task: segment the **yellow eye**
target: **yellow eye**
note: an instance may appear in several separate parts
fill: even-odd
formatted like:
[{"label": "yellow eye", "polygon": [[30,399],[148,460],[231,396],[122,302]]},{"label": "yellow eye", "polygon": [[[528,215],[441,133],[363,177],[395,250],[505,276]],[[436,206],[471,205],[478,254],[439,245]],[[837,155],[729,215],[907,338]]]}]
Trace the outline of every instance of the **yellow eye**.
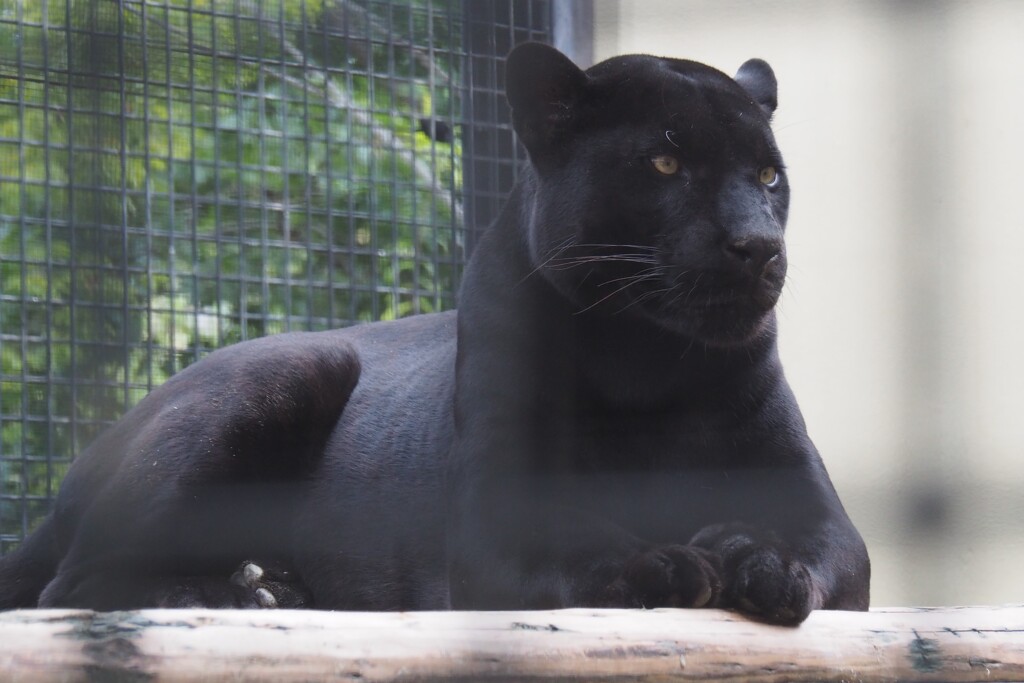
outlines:
[{"label": "yellow eye", "polygon": [[667,175],[673,175],[679,171],[679,160],[670,155],[659,155],[651,158],[651,163],[658,172]]},{"label": "yellow eye", "polygon": [[777,184],[779,177],[776,167],[768,166],[763,168],[759,172],[759,181],[766,186],[773,187]]}]

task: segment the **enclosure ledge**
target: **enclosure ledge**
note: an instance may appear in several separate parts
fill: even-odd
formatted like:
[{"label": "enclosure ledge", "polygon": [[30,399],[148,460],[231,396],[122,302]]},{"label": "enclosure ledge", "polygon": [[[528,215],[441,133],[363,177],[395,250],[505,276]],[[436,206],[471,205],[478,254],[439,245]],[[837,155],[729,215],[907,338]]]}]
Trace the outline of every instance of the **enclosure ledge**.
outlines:
[{"label": "enclosure ledge", "polygon": [[657,609],[648,611],[576,609],[555,611],[379,613],[303,611],[152,610],[103,613],[81,610],[23,610],[0,613],[0,667],[4,679],[20,682],[109,680],[212,681],[541,681],[681,681],[704,680],[795,681],[1024,681],[1024,606],[997,607],[889,608],[867,612],[814,612],[803,625],[793,628],[764,625],[726,611]]}]

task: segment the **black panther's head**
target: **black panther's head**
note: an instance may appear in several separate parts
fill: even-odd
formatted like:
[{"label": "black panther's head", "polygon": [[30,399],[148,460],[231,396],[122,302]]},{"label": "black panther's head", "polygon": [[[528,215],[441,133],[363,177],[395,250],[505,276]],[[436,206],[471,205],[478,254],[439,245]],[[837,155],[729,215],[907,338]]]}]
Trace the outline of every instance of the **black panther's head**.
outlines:
[{"label": "black panther's head", "polygon": [[787,273],[783,232],[788,210],[789,188],[782,161],[768,123],[776,105],[776,80],[768,64],[757,59],[744,63],[735,79],[700,63],[647,56],[621,56],[601,63],[584,72],[551,47],[525,43],[509,55],[507,90],[517,134],[529,152],[534,174],[527,181],[535,196],[528,237],[533,264],[576,308],[609,315],[641,315],[664,327],[711,345],[729,346],[746,343],[766,329]]}]

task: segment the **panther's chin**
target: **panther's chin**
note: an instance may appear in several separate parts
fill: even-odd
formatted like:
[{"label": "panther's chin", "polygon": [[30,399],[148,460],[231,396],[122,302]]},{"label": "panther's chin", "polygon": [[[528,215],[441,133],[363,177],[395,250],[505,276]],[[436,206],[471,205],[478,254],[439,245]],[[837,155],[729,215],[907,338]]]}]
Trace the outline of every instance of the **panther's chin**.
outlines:
[{"label": "panther's chin", "polygon": [[691,305],[671,312],[661,311],[661,325],[710,347],[733,348],[748,344],[773,331],[774,307],[779,298],[779,292],[763,290],[743,297],[716,301],[712,300],[698,305]]},{"label": "panther's chin", "polygon": [[770,333],[775,328],[771,323],[774,318],[770,310],[757,314],[746,311],[741,312],[707,311],[692,328],[691,336],[709,347],[732,348],[741,347],[761,338],[765,334]]}]

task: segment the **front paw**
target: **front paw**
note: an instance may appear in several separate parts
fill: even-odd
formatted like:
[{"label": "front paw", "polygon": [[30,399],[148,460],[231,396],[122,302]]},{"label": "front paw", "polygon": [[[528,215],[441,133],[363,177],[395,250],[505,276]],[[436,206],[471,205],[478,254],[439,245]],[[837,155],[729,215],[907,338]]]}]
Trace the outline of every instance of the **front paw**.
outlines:
[{"label": "front paw", "polygon": [[795,625],[803,622],[819,602],[812,575],[804,563],[788,556],[781,543],[772,535],[739,525],[718,525],[701,531],[691,542],[718,555],[722,562],[724,588],[721,601],[722,606],[734,608],[748,615],[774,624]]},{"label": "front paw", "polygon": [[609,586],[605,601],[609,607],[689,607],[696,608],[714,606],[718,600],[722,587],[717,559],[713,554],[699,548],[680,545],[665,545],[640,553],[629,560],[618,579]]},{"label": "front paw", "polygon": [[743,612],[775,624],[796,625],[805,620],[814,607],[814,585],[810,572],[802,562],[783,557],[775,548],[761,547],[752,551],[738,564],[731,579],[726,600]]}]

